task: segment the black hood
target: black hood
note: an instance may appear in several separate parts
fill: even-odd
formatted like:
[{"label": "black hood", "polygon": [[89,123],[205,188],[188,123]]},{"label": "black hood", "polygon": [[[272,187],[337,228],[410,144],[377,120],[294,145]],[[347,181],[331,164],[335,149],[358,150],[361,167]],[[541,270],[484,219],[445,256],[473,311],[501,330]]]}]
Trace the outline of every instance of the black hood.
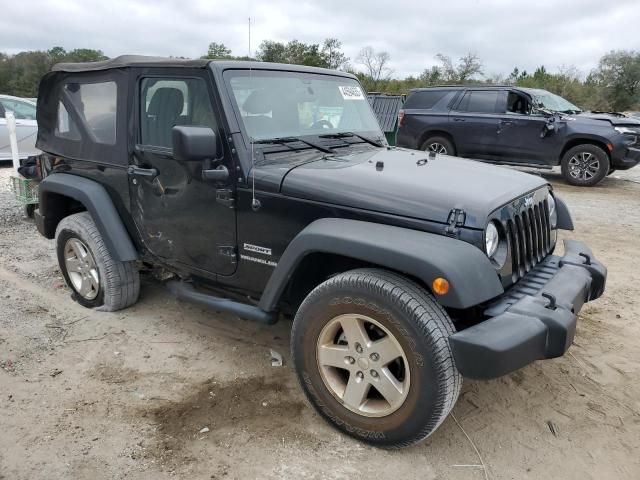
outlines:
[{"label": "black hood", "polygon": [[573,115],[567,117],[572,118],[578,121],[585,121],[591,123],[595,121],[605,122],[609,123],[613,126],[623,126],[636,127],[640,128],[640,119],[629,117],[625,115],[612,112],[613,113],[599,112],[583,112]]},{"label": "black hood", "polygon": [[455,207],[466,212],[466,227],[484,228],[487,217],[493,211],[511,201],[546,185],[546,181],[540,177],[505,168],[449,156],[439,155],[430,160],[424,152],[401,149],[376,149],[353,154],[329,156],[297,165],[288,165],[286,172],[282,165],[257,167],[256,179],[260,178],[261,187],[270,189],[279,184],[279,190],[284,195],[343,206],[432,221],[446,223],[450,211]]}]

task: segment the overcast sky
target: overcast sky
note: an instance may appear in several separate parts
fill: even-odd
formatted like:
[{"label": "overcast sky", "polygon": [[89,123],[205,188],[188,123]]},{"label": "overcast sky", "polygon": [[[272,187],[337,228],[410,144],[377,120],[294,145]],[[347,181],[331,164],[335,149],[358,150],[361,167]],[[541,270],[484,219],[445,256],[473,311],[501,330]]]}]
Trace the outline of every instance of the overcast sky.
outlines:
[{"label": "overcast sky", "polygon": [[441,52],[456,58],[470,51],[477,53],[483,61],[485,74],[509,73],[514,66],[531,71],[541,64],[552,70],[564,65],[574,65],[585,75],[595,66],[602,55],[613,49],[640,49],[640,0],[415,0],[373,0],[358,2],[343,0],[272,0],[265,2],[236,0],[4,0],[0,16],[0,51],[15,53],[22,50],[45,49],[58,45],[67,49],[82,48],[102,49],[108,57],[128,53],[168,56],[197,57],[206,53],[208,43],[214,41],[225,43],[237,56],[249,53],[247,17],[252,19],[251,42],[253,52],[262,40],[320,42],[327,37],[339,38],[354,67],[358,51],[365,45],[389,52],[395,78],[418,73],[435,63],[434,55]]}]

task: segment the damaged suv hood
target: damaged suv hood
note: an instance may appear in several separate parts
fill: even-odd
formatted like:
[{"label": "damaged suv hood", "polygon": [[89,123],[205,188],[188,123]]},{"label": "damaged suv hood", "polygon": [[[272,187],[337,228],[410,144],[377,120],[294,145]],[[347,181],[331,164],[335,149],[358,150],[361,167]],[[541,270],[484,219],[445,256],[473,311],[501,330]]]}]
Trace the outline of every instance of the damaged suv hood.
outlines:
[{"label": "damaged suv hood", "polygon": [[545,180],[539,177],[509,169],[449,156],[439,155],[431,159],[423,152],[401,149],[377,149],[353,154],[326,156],[313,161],[289,168],[280,180],[280,192],[288,196],[320,202],[437,222],[446,223],[450,211],[455,208],[464,210],[466,214],[465,227],[484,228],[488,215],[508,202],[546,185]]},{"label": "damaged suv hood", "polygon": [[592,112],[585,111],[570,116],[573,118],[583,121],[595,120],[600,122],[604,121],[609,123],[613,126],[619,126],[640,127],[640,120],[620,114],[601,112]]}]

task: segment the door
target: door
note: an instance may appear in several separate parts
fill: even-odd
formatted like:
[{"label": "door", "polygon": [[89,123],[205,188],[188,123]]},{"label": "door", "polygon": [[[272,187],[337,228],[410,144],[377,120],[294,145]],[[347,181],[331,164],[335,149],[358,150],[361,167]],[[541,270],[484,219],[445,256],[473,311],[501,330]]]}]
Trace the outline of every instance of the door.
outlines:
[{"label": "door", "polygon": [[155,255],[164,259],[169,263],[208,276],[215,274],[230,275],[236,271],[236,217],[230,200],[233,185],[217,184],[202,180],[203,161],[176,161],[172,153],[172,128],[176,125],[202,126],[211,127],[218,136],[220,157],[219,161],[231,171],[231,156],[226,143],[210,80],[205,72],[199,70],[190,75],[187,70],[181,69],[174,75],[170,69],[163,76],[141,76],[137,82],[137,144],[129,167],[132,210],[135,221],[145,246]]},{"label": "door", "polygon": [[449,121],[450,129],[459,155],[486,157],[494,154],[499,117],[497,107],[500,94],[500,90],[467,90],[450,114]]},{"label": "door", "polygon": [[532,106],[529,98],[517,91],[504,91],[501,99],[499,121],[497,131],[497,143],[499,147],[498,157],[504,161],[529,163],[552,164],[556,148],[555,143],[556,136],[550,134],[542,138],[541,134],[547,121],[546,117],[540,114],[533,113]]},{"label": "door", "polygon": [[32,103],[16,99],[4,97],[0,99],[0,160],[12,159],[11,152],[8,129],[5,115],[7,111],[13,112],[16,122],[16,134],[18,146],[19,157],[22,159],[32,155],[36,155],[41,152],[35,148],[37,133],[36,108]]}]

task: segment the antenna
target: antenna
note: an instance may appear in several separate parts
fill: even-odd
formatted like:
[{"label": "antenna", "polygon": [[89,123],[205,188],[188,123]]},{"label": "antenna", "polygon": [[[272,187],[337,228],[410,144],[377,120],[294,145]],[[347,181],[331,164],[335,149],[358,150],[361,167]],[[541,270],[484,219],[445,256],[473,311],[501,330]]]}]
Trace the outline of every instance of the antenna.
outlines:
[{"label": "antenna", "polygon": [[[251,155],[251,160],[252,164],[251,169],[252,195],[252,201],[251,206],[253,211],[258,211],[261,205],[260,201],[255,197],[255,165],[254,142],[254,138],[250,135]],[[251,19],[249,16],[248,21],[248,52],[249,62],[253,61],[252,60],[251,55]],[[250,84],[251,86],[252,72],[252,67],[250,62],[249,67],[249,76]]]}]

